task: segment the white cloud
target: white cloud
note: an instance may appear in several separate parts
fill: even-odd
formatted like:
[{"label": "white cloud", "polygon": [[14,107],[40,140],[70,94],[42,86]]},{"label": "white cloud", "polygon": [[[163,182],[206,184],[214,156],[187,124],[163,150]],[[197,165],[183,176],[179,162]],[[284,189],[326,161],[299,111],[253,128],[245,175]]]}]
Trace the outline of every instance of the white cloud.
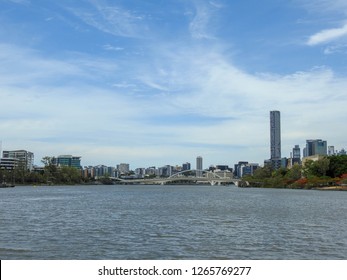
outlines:
[{"label": "white cloud", "polygon": [[[145,60],[130,59],[126,61],[128,70],[124,72],[121,60],[101,59],[97,56],[69,55],[61,59],[44,58],[36,51],[2,44],[0,54],[3,65],[0,82],[1,117],[0,131],[5,131],[3,142],[7,149],[25,148],[34,152],[38,163],[43,156],[68,153],[82,156],[82,164],[102,164],[114,165],[124,161],[132,163],[132,167],[171,164],[193,161],[197,155],[202,155],[206,164],[232,164],[240,160],[245,160],[262,163],[269,153],[268,149],[269,111],[275,109],[282,111],[283,155],[289,156],[290,149],[296,144],[303,144],[306,139],[330,137],[328,141],[338,147],[346,144],[342,129],[347,115],[345,108],[347,81],[336,77],[333,71],[328,68],[317,68],[285,75],[267,73],[251,74],[236,67],[219,47],[170,44],[162,43],[151,49],[155,56],[149,53]],[[139,97],[134,93],[141,88],[146,91],[144,97]],[[165,91],[165,96],[157,92]]]},{"label": "white cloud", "polygon": [[307,42],[308,45],[313,46],[318,44],[322,44],[347,36],[347,24],[345,24],[345,25],[339,28],[327,29],[321,31],[311,36],[310,37]]}]

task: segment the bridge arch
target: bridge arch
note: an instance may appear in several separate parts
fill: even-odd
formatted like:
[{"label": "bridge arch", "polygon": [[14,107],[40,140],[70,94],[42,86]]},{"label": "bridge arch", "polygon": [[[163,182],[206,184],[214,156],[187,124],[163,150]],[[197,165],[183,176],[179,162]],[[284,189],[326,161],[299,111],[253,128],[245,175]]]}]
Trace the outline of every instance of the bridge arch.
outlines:
[{"label": "bridge arch", "polygon": [[[195,172],[195,175],[197,171],[201,171],[200,170],[192,169],[188,170],[181,171],[170,176],[167,178],[173,178],[177,177],[182,174],[191,172]],[[215,173],[210,171],[205,170],[201,170],[203,174],[204,173],[211,174],[213,175],[213,178],[217,178],[221,179],[222,177]],[[199,178],[198,176],[197,178]]]}]

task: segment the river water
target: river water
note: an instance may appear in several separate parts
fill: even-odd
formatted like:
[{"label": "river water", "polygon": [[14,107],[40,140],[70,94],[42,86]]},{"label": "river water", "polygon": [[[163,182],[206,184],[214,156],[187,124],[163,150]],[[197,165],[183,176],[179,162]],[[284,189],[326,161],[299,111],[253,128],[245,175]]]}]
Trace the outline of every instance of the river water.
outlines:
[{"label": "river water", "polygon": [[248,259],[252,260],[275,259],[347,259],[347,192],[270,189],[244,189],[231,186],[206,186],[186,185],[173,186],[116,185],[112,186],[85,186],[17,187],[9,189],[0,189],[0,259],[155,259]]}]

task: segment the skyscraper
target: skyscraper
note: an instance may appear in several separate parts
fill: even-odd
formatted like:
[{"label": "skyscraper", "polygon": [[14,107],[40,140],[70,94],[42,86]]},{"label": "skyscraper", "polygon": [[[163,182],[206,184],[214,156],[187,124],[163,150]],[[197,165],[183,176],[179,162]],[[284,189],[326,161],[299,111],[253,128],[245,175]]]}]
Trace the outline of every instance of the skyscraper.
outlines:
[{"label": "skyscraper", "polygon": [[198,177],[202,177],[203,171],[202,173],[203,169],[203,160],[201,156],[198,156],[196,159],[196,176]]},{"label": "skyscraper", "polygon": [[270,158],[272,166],[276,169],[280,167],[281,165],[281,138],[280,117],[280,111],[270,111],[270,144],[271,156]]},{"label": "skyscraper", "polygon": [[296,163],[300,164],[301,162],[301,153],[299,145],[295,145],[294,149],[293,147],[292,158],[292,165],[294,165]]},{"label": "skyscraper", "polygon": [[270,139],[271,155],[271,159],[280,159],[281,157],[281,138],[280,117],[280,112],[278,111],[270,111]]}]

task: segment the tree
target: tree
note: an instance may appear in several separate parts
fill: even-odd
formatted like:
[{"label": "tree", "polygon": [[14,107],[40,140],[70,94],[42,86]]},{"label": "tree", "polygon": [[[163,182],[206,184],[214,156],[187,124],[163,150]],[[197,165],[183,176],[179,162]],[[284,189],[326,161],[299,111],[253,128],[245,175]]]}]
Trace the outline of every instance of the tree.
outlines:
[{"label": "tree", "polygon": [[62,166],[59,170],[58,175],[59,173],[59,178],[57,178],[59,183],[70,184],[80,183],[82,178],[81,173],[81,171],[74,167],[64,166]]},{"label": "tree", "polygon": [[256,179],[261,179],[270,178],[272,175],[272,168],[270,166],[266,165],[264,167],[256,169],[254,172],[253,178]]},{"label": "tree", "polygon": [[305,163],[304,170],[305,177],[314,176],[320,177],[328,175],[327,174],[328,169],[329,171],[330,159],[326,157],[322,158],[317,160],[317,161],[309,160]]},{"label": "tree", "polygon": [[273,171],[272,177],[283,177],[288,173],[288,169],[286,168],[285,168],[282,167],[278,169]]},{"label": "tree", "polygon": [[329,158],[330,162],[328,172],[327,170],[327,175],[333,178],[339,177],[343,174],[347,173],[347,155],[337,155],[333,156],[330,156]]},{"label": "tree", "polygon": [[302,176],[302,169],[301,165],[297,164],[294,164],[291,169],[289,169],[286,175],[286,178],[290,181],[294,181],[299,180]]},{"label": "tree", "polygon": [[53,182],[56,183],[56,179],[58,171],[58,169],[56,165],[54,163],[54,157],[44,156],[41,161],[44,165],[44,174],[45,180],[48,184],[48,182],[53,183]]}]

